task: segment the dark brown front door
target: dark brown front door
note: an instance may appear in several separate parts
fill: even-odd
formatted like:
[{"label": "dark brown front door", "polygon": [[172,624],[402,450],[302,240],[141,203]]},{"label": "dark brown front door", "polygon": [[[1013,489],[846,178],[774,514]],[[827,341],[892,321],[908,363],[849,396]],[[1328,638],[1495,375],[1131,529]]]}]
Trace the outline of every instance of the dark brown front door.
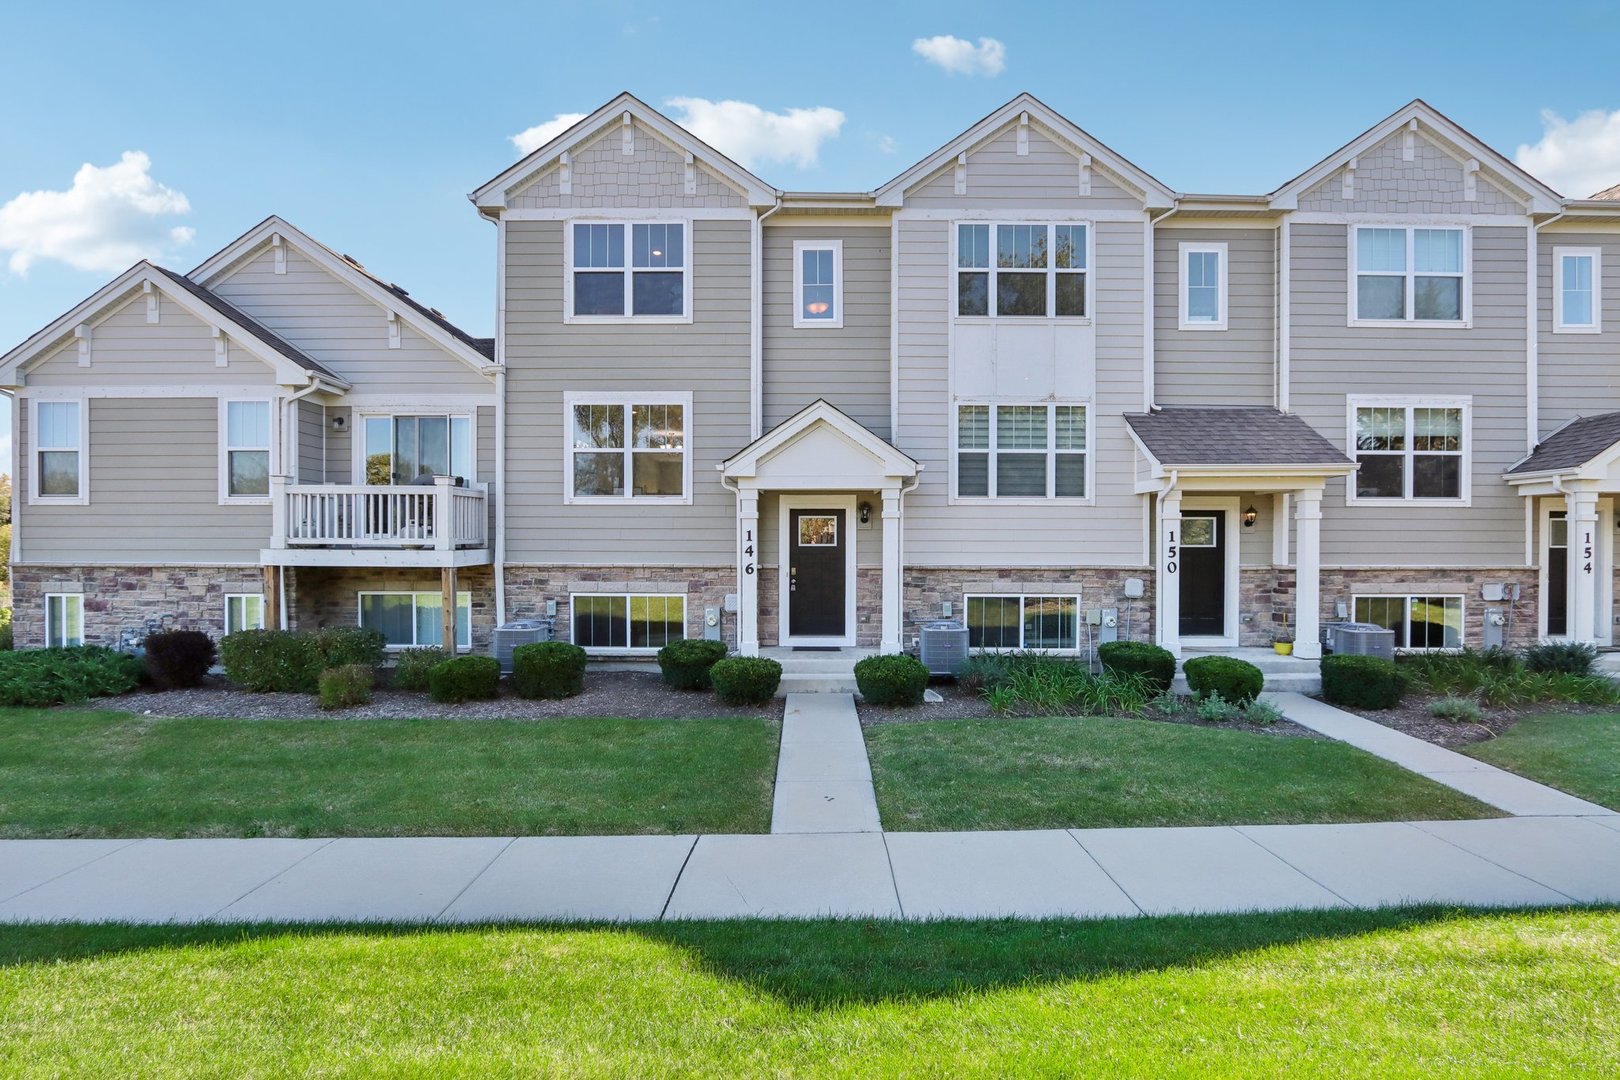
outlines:
[{"label": "dark brown front door", "polygon": [[1568,618],[1568,528],[1567,511],[1557,511],[1550,514],[1546,560],[1547,585],[1544,606],[1547,621],[1546,632],[1549,637],[1564,637],[1569,633]]},{"label": "dark brown front door", "polygon": [[846,632],[846,554],[844,545],[848,542],[844,510],[833,509],[793,509],[789,515],[788,597],[786,603],[788,615],[788,635],[794,638],[842,638]]},{"label": "dark brown front door", "polygon": [[1179,635],[1222,637],[1226,635],[1226,598],[1225,514],[1219,511],[1207,512],[1188,511],[1183,514],[1182,523]]}]

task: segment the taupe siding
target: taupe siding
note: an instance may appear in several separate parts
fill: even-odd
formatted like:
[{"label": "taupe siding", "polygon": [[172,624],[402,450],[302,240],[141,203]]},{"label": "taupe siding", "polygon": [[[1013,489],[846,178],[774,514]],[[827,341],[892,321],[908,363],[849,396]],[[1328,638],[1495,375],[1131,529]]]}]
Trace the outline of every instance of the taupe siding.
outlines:
[{"label": "taupe siding", "polygon": [[[354,439],[363,438],[363,434],[354,431],[356,421],[353,410],[345,406],[328,406],[327,413],[329,430],[326,437],[325,482],[333,484],[349,484],[354,482],[352,458]],[[344,417],[344,426],[342,431],[331,428],[330,423],[338,416]]]},{"label": "taupe siding", "polygon": [[1346,504],[1343,481],[1330,482],[1323,505],[1322,556],[1325,565],[1504,565],[1524,561],[1523,505],[1499,474],[1525,453],[1525,230],[1517,227],[1476,227],[1473,231],[1473,327],[1347,327],[1347,226],[1298,224],[1292,227],[1292,308],[1291,401],[1293,409],[1340,447],[1347,443],[1347,395],[1473,396],[1471,508]]},{"label": "taupe siding", "polygon": [[[856,492],[857,519],[859,503],[868,502],[873,508],[870,525],[865,527],[860,526],[858,520],[850,523],[849,527],[854,529],[857,565],[864,568],[880,568],[882,564],[882,531],[881,496],[874,492]],[[780,537],[780,494],[766,491],[760,497],[760,538],[758,561],[762,567],[779,567],[781,560]],[[848,496],[849,492],[838,492],[839,499]]]},{"label": "taupe siding", "polygon": [[[1209,229],[1160,227],[1155,235],[1155,369],[1156,401],[1161,404],[1194,405],[1271,405],[1275,403],[1275,229]],[[1182,278],[1178,246],[1183,243],[1226,243],[1228,266],[1227,330],[1179,330],[1179,307]]]},{"label": "taupe siding", "polygon": [[[510,561],[584,564],[624,562],[689,566],[735,564],[735,498],[719,482],[716,466],[750,441],[750,225],[745,221],[698,221],[693,224],[693,323],[689,325],[563,324],[563,222],[512,221],[507,225],[508,493],[508,557]],[[693,392],[694,405],[687,429],[693,460],[693,505],[673,505],[627,500],[624,506],[563,503],[564,392]]]},{"label": "taupe siding", "polygon": [[1416,214],[1430,213],[1523,215],[1525,209],[1482,175],[1478,177],[1475,201],[1465,200],[1463,163],[1440,149],[1421,132],[1415,137],[1412,162],[1404,160],[1402,133],[1397,133],[1358,158],[1351,200],[1343,198],[1343,171],[1337,172],[1300,197],[1299,208],[1304,211]]},{"label": "taupe siding", "polygon": [[325,481],[325,410],[321,405],[305,400],[297,403],[298,457],[295,477],[299,483],[321,483]]},{"label": "taupe siding", "polygon": [[576,148],[572,156],[570,195],[560,191],[561,168],[557,164],[536,175],[530,184],[508,197],[507,206],[516,209],[560,207],[598,208],[643,207],[744,207],[747,199],[700,162],[695,163],[695,192],[687,194],[685,182],[685,152],[665,143],[639,122],[635,123],[634,152],[630,155],[623,154],[621,127],[616,121],[592,142]]},{"label": "taupe siding", "polygon": [[1091,195],[1079,195],[1079,158],[1033,121],[1028,136],[1028,155],[1017,155],[1015,123],[968,154],[966,195],[955,194],[955,162],[913,188],[906,196],[906,206],[953,209],[1072,208],[1077,211],[1092,208],[1138,212],[1143,209],[1141,201],[1130,193],[1098,163],[1091,167]]},{"label": "taupe siding", "polygon": [[[1538,370],[1540,390],[1539,433],[1545,436],[1577,416],[1620,410],[1620,237],[1613,233],[1582,234],[1544,231],[1539,236],[1538,265],[1539,316]],[[1598,334],[1554,333],[1554,278],[1553,251],[1554,247],[1598,247],[1602,249],[1602,332]]]},{"label": "taupe siding", "polygon": [[[767,431],[821,397],[879,435],[888,438],[890,423],[890,230],[887,220],[872,226],[767,226],[764,232],[763,296],[763,415]],[[841,329],[794,329],[793,322],[798,300],[794,293],[794,242],[799,241],[842,241],[844,315]]]},{"label": "taupe siding", "polygon": [[139,294],[93,327],[91,367],[79,367],[77,342],[71,338],[28,370],[26,379],[30,387],[206,385],[274,385],[276,376],[269,366],[234,343],[229,345],[227,367],[216,366],[213,330],[164,295],[160,300],[159,324],[146,323],[144,296]]}]

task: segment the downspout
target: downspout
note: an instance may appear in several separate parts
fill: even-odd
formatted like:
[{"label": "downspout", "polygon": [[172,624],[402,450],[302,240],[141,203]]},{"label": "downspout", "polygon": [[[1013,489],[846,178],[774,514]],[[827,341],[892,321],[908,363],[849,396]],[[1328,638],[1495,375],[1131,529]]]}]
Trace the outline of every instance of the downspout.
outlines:
[{"label": "downspout", "polygon": [[1276,263],[1279,280],[1277,290],[1278,322],[1276,333],[1277,339],[1276,403],[1279,411],[1288,412],[1290,408],[1291,356],[1291,231],[1289,218],[1285,217],[1278,225],[1278,239],[1279,251]]},{"label": "downspout", "polygon": [[496,388],[495,416],[496,436],[495,495],[495,530],[493,560],[494,595],[497,627],[507,622],[505,580],[506,536],[506,512],[507,426],[506,421],[507,373],[505,344],[506,302],[506,219],[503,215],[496,220],[498,259],[497,290],[496,363],[494,373]]},{"label": "downspout", "polygon": [[1162,504],[1165,496],[1176,488],[1179,482],[1179,470],[1171,469],[1164,485],[1155,495],[1155,512],[1152,543],[1154,579],[1154,622],[1156,643],[1163,640],[1164,617],[1163,608],[1163,600],[1165,592],[1165,580],[1164,566],[1157,540],[1162,520]]},{"label": "downspout", "polygon": [[[288,397],[284,403],[283,417],[282,448],[283,454],[290,458],[293,471],[291,475],[296,483],[300,447],[297,440],[298,427],[296,415],[298,402],[323,388],[319,379],[312,376],[307,386]],[[290,628],[290,617],[289,606],[286,601],[286,565],[280,565],[277,570],[279,600],[277,605],[279,629],[286,630]],[[288,465],[285,459],[282,464],[284,476]],[[324,479],[325,463],[323,450],[322,470]]]},{"label": "downspout", "polygon": [[1561,211],[1540,224],[1533,223],[1527,233],[1526,342],[1527,391],[1526,396],[1527,426],[1527,452],[1533,452],[1539,440],[1539,236],[1542,229],[1565,217],[1568,211]]},{"label": "downspout", "polygon": [[1159,223],[1178,212],[1178,207],[1173,207],[1157,217],[1148,217],[1144,240],[1144,272],[1143,287],[1144,309],[1143,338],[1144,347],[1143,370],[1143,411],[1151,411],[1154,407],[1156,385],[1156,352],[1154,328],[1156,319],[1154,282],[1155,230]]},{"label": "downspout", "polygon": [[778,195],[772,208],[752,219],[751,230],[752,245],[750,273],[751,304],[750,309],[750,438],[755,440],[762,435],[763,390],[762,289],[763,235],[763,222],[782,208],[782,197]]}]

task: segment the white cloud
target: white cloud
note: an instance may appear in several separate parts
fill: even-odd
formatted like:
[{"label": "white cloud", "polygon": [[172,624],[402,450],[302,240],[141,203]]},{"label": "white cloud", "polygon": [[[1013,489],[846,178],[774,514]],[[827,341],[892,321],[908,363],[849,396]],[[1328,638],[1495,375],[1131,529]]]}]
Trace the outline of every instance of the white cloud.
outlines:
[{"label": "white cloud", "polygon": [[887,155],[895,153],[898,148],[897,143],[894,137],[889,135],[884,135],[879,139],[878,146],[879,152]]},{"label": "white cloud", "polygon": [[846,118],[843,112],[829,107],[791,108],[782,113],[772,113],[750,103],[730,100],[715,102],[703,98],[682,98],[669,99],[667,106],[680,112],[673,118],[698,137],[748,168],[761,161],[789,162],[803,169],[816,165],[821,144],[838,135]]},{"label": "white cloud", "polygon": [[127,151],[116,164],[101,168],[87,163],[78,169],[68,190],[24,192],[0,207],[0,251],[10,251],[9,269],[24,275],[36,260],[55,259],[82,271],[121,271],[142,258],[156,258],[194,238],[193,228],[164,224],[162,218],[188,214],[191,209],[187,196],[152,179],[149,156],[141,151]]},{"label": "white cloud", "polygon": [[1516,163],[1566,196],[1583,198],[1620,183],[1620,109],[1611,112],[1595,109],[1582,113],[1571,122],[1551,110],[1543,110],[1541,116],[1544,132],[1538,143],[1519,145],[1515,155]]},{"label": "white cloud", "polygon": [[509,138],[516,148],[520,157],[535,151],[584,118],[586,114],[580,113],[562,113],[549,120],[529,128]]},{"label": "white cloud", "polygon": [[912,51],[951,74],[998,76],[1005,68],[1005,46],[1000,40],[982,36],[977,44],[949,35],[941,35],[930,38],[919,38],[912,43]]}]

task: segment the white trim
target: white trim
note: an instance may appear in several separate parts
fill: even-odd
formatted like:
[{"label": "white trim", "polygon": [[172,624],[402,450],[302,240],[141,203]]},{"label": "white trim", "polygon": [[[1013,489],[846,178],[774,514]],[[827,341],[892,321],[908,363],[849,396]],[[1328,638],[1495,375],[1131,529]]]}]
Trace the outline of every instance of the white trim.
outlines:
[{"label": "white trim", "polygon": [[44,387],[36,386],[20,388],[12,392],[17,398],[33,400],[71,400],[104,398],[119,399],[150,398],[257,398],[267,395],[278,396],[278,385],[273,383],[237,385],[160,385]]},{"label": "white trim", "polygon": [[1290,220],[1297,224],[1327,224],[1361,226],[1381,226],[1391,221],[1419,228],[1517,227],[1533,222],[1527,215],[1449,214],[1404,214],[1395,219],[1387,212],[1329,212],[1291,211],[1285,220]]},{"label": "white trim", "polygon": [[[1552,250],[1553,274],[1553,319],[1552,332],[1556,334],[1598,334],[1602,332],[1602,248],[1589,246],[1555,246]],[[1587,258],[1591,260],[1592,322],[1583,324],[1569,324],[1564,319],[1564,262],[1565,258]]]},{"label": "white trim", "polygon": [[[1356,411],[1361,408],[1404,408],[1406,412],[1406,448],[1401,454],[1403,461],[1403,489],[1407,494],[1399,498],[1357,496],[1355,480],[1347,480],[1345,488],[1347,506],[1419,507],[1423,506],[1468,507],[1472,505],[1472,396],[1346,395],[1346,455],[1354,461],[1358,456],[1356,433]],[[1460,458],[1459,493],[1458,498],[1416,497],[1411,495],[1414,477],[1413,456],[1412,409],[1461,409],[1462,438],[1461,449],[1454,454]],[[1422,453],[1452,456],[1453,452],[1425,451]],[[1395,452],[1374,452],[1377,456],[1395,456]]]},{"label": "white trim", "polygon": [[[1185,522],[1188,517],[1208,516],[1213,512],[1223,515],[1223,570],[1225,577],[1223,621],[1226,633],[1220,635],[1185,635],[1180,632],[1179,620],[1183,614],[1181,604],[1177,604],[1177,639],[1183,648],[1236,648],[1240,641],[1240,593],[1241,573],[1240,497],[1199,497],[1189,494],[1182,499],[1180,515],[1182,536],[1179,546],[1185,549]],[[1185,580],[1185,561],[1182,557],[1182,573],[1177,576],[1177,590]]]},{"label": "white trim", "polygon": [[[1018,644],[1010,648],[1000,647],[993,648],[981,646],[970,648],[973,653],[1003,653],[1037,648],[1042,653],[1052,655],[1078,655],[1086,613],[1082,601],[1082,590],[1077,585],[1072,592],[1054,590],[1053,586],[1031,583],[1019,587],[1027,591],[1017,592],[962,592],[961,597],[961,616],[963,625],[968,626],[971,636],[971,625],[968,620],[969,601],[973,599],[1019,600]],[[1031,599],[1039,600],[1052,599],[1065,600],[1072,599],[1075,603],[1075,648],[1049,648],[1026,645],[1024,603]]]},{"label": "white trim", "polygon": [[[603,505],[651,504],[690,505],[693,501],[693,396],[691,392],[653,392],[643,393],[568,391],[563,394],[562,463],[562,491],[564,504]],[[634,495],[633,461],[634,449],[630,446],[632,429],[629,409],[637,405],[680,405],[683,409],[683,492],[680,496]],[[624,494],[615,496],[576,495],[573,488],[573,458],[576,451],[572,434],[575,405],[598,405],[624,408],[624,435],[626,446],[617,449],[625,455]]]},{"label": "white trim", "polygon": [[[264,451],[267,455],[267,478],[278,475],[280,464],[280,441],[275,436],[277,411],[277,398],[261,396],[231,398],[223,397],[218,398],[217,411],[218,478],[218,501],[220,505],[270,505],[271,499],[268,491],[263,495],[232,495],[229,489],[230,478],[229,455],[232,451]],[[265,406],[268,446],[231,445],[229,439],[229,407],[235,403],[248,404],[261,404]],[[297,439],[299,426],[295,410],[292,436]],[[294,465],[298,465],[296,451]]]},{"label": "white trim", "polygon": [[[784,494],[779,495],[778,553],[778,644],[782,646],[830,646],[853,647],[857,640],[857,588],[856,532],[852,527],[856,519],[857,501],[855,494]],[[826,508],[841,509],[845,514],[845,634],[841,636],[794,636],[790,634],[790,510],[817,510]]]},{"label": "white trim", "polygon": [[[1567,501],[1559,496],[1525,500],[1527,511],[1535,501],[1537,549],[1537,629],[1538,639],[1567,640],[1587,640],[1572,631],[1576,608],[1574,593],[1575,584],[1573,547],[1566,532],[1565,633],[1553,636],[1548,632],[1546,599],[1548,595],[1550,522],[1554,513],[1563,514],[1571,530],[1574,523],[1568,519]],[[1614,638],[1614,594],[1612,569],[1614,565],[1614,499],[1606,497],[1597,501],[1597,558],[1600,572],[1596,575],[1596,595],[1594,599],[1593,639],[1600,645],[1612,645]]]},{"label": "white trim", "polygon": [[[1018,224],[1051,222],[1064,223],[1121,223],[1140,224],[1144,218],[1142,212],[1115,210],[1089,206],[1080,208],[1072,206],[1050,208],[1010,207],[979,208],[967,207],[947,208],[915,207],[895,210],[892,215],[893,219],[907,221],[960,221],[977,224],[996,222]],[[1083,221],[1068,221],[1078,214],[1083,214]]]},{"label": "white trim", "polygon": [[[563,324],[663,325],[693,323],[693,230],[690,218],[665,211],[657,218],[632,220],[616,211],[614,218],[595,218],[577,213],[564,221]],[[682,230],[682,265],[678,267],[634,267],[634,227],[638,225],[679,225]],[[579,315],[574,312],[575,277],[577,273],[616,274],[622,275],[624,313],[617,315]],[[622,228],[623,263],[618,267],[580,268],[575,266],[574,232],[577,225],[597,225]],[[678,270],[682,277],[682,310],[680,314],[634,315],[634,278],[637,273],[667,274]]]},{"label": "white trim", "polygon": [[[1228,244],[1224,242],[1180,242],[1178,246],[1177,262],[1178,329],[1185,331],[1225,331],[1228,327]],[[1188,257],[1192,254],[1213,254],[1217,256],[1217,318],[1213,320],[1192,320],[1189,315],[1189,291],[1191,284],[1188,275]]]},{"label": "white trim", "polygon": [[[844,325],[843,251],[841,239],[827,240],[793,240],[793,327],[797,329],[842,329]],[[829,319],[812,319],[805,316],[803,269],[803,254],[807,251],[831,251],[832,265],[833,317]]]},{"label": "white trim", "polygon": [[[59,398],[31,398],[28,429],[26,434],[29,458],[29,479],[28,502],[32,505],[67,505],[90,506],[90,410],[88,400],[80,396],[65,395]],[[77,494],[69,496],[40,494],[41,473],[39,455],[43,451],[75,451],[78,456],[78,477]],[[78,441],[75,447],[41,447],[39,413],[43,404],[74,404],[78,411]],[[22,439],[14,432],[14,440],[20,444]]]},{"label": "white trim", "polygon": [[[366,443],[365,420],[378,418],[396,419],[400,417],[445,417],[449,420],[463,419],[468,422],[469,439],[468,470],[463,478],[469,486],[481,483],[478,474],[478,450],[479,438],[476,406],[455,407],[447,404],[448,397],[443,399],[402,404],[390,407],[374,404],[352,407],[349,427],[351,457],[350,475],[354,484],[365,484]],[[454,469],[453,425],[447,432],[447,450],[450,455],[450,469]],[[391,437],[390,450],[391,457],[393,442]]]},{"label": "white trim", "polygon": [[[1382,219],[1348,223],[1347,228],[1347,327],[1373,327],[1470,328],[1472,324],[1472,229],[1468,224],[1451,221],[1426,223],[1412,219]],[[1361,229],[1380,229],[1405,232],[1405,269],[1398,274],[1404,279],[1404,318],[1396,319],[1361,318],[1359,314],[1358,284],[1363,272],[1359,267],[1359,247],[1357,233]],[[1415,232],[1420,229],[1427,231],[1453,231],[1461,233],[1460,320],[1420,319],[1416,317],[1415,284],[1418,277],[1457,277],[1453,273],[1419,272],[1415,266]],[[1397,271],[1365,271],[1368,276],[1396,277]]]},{"label": "white trim", "polygon": [[[677,599],[681,600],[680,641],[688,638],[688,618],[690,614],[691,603],[689,594],[684,592],[631,591],[626,584],[626,591],[569,592],[568,641],[588,650],[593,655],[615,655],[646,656],[655,655],[662,646],[632,646],[628,644],[632,626],[630,602],[636,599]],[[577,600],[582,597],[617,599],[624,599],[626,603],[625,621],[626,647],[585,645],[579,642],[575,634],[575,620],[578,614]]]},{"label": "white trim", "polygon": [[332,404],[339,407],[346,406],[359,410],[401,412],[465,412],[481,407],[496,407],[499,397],[494,394],[443,394],[435,393],[430,396],[408,396],[391,393],[371,393],[367,394],[346,394]]},{"label": "white trim", "polygon": [[28,501],[19,490],[18,480],[20,476],[21,446],[20,432],[23,406],[19,396],[14,393],[9,395],[10,430],[11,436],[9,450],[9,474],[13,481],[13,494],[11,512],[11,525],[8,558],[8,566],[15,567],[24,564],[21,540],[22,524],[20,520],[20,507]]},{"label": "white trim", "polygon": [[[1096,504],[1095,479],[1095,411],[1090,402],[1077,400],[1047,401],[1024,399],[975,398],[954,400],[949,405],[949,504],[1004,506],[1090,506]],[[1046,496],[999,496],[994,493],[996,488],[997,422],[996,409],[1001,406],[1047,407],[1047,446],[1044,452],[1047,461]],[[1084,451],[1056,449],[1056,407],[1082,408],[1085,414],[1086,435]],[[1085,496],[1056,496],[1056,457],[1060,454],[1084,453],[1085,459]],[[975,406],[988,408],[987,422],[990,447],[961,449],[959,441],[959,417],[961,408]],[[987,495],[962,495],[959,491],[959,456],[964,453],[986,453],[988,461]],[[1036,453],[1033,449],[1026,450],[1008,449],[1013,453]]]},{"label": "white trim", "polygon": [[1410,645],[1396,645],[1397,651],[1403,653],[1435,653],[1454,652],[1467,647],[1467,607],[1469,599],[1467,593],[1443,592],[1422,592],[1420,586],[1410,586],[1411,591],[1401,592],[1379,592],[1359,593],[1351,591],[1350,615],[1353,621],[1362,621],[1356,618],[1356,606],[1360,599],[1397,599],[1403,601],[1403,622],[1409,631],[1411,620],[1411,600],[1419,598],[1428,600],[1437,599],[1446,600],[1455,599],[1459,600],[1459,645],[1455,647],[1448,646],[1430,647],[1414,647]]},{"label": "white trim", "polygon": [[233,632],[231,628],[231,609],[233,601],[245,602],[251,600],[258,600],[259,606],[257,625],[243,625],[240,630],[264,629],[264,616],[263,597],[262,593],[225,593],[224,598],[224,618],[222,623],[224,636]]},{"label": "white trim", "polygon": [[746,221],[756,217],[755,210],[744,207],[712,207],[686,206],[674,208],[616,207],[609,208],[564,207],[548,208],[523,208],[503,210],[500,218],[510,221],[562,221],[579,220],[605,224],[609,221],[646,223],[672,220],[671,214],[685,220],[723,220]]},{"label": "white trim", "polygon": [[[408,644],[388,644],[384,647],[391,653],[411,648],[426,647],[432,643],[423,643],[416,640],[417,621],[416,615],[417,597],[428,596],[439,600],[442,607],[442,591],[437,589],[382,589],[378,590],[358,590],[356,594],[356,626],[363,626],[364,597],[373,596],[412,596],[412,641]],[[458,617],[464,597],[467,603],[468,617],[466,639],[462,638],[457,617],[457,640],[452,653],[471,650],[471,626],[472,622],[471,591],[458,590],[455,595]],[[437,627],[442,627],[442,613],[441,618],[433,624]],[[445,647],[441,640],[438,647]]]},{"label": "white trim", "polygon": [[[1060,216],[1043,220],[1010,220],[1004,217],[998,219],[953,221],[950,229],[948,263],[949,316],[952,324],[993,325],[1005,320],[1012,324],[1055,324],[1079,326],[1093,325],[1095,309],[1095,252],[1096,230],[1091,220]],[[1045,316],[1001,315],[996,313],[997,277],[1004,269],[997,266],[998,229],[1002,227],[1044,225],[1047,230],[1047,265],[1043,268],[1004,268],[1007,273],[1041,274],[1045,276]],[[1055,227],[1079,227],[1085,230],[1084,267],[1056,267]],[[965,267],[960,265],[958,247],[962,225],[986,227],[989,253],[984,267]],[[986,315],[961,315],[959,303],[960,276],[964,273],[986,273]],[[1057,315],[1057,280],[1062,275],[1082,275],[1084,282],[1084,315]],[[954,356],[954,338],[951,351]]]},{"label": "white trim", "polygon": [[[47,592],[44,596],[45,619],[44,624],[44,647],[76,647],[84,644],[85,636],[84,592],[58,592]],[[79,626],[79,638],[75,641],[67,638],[65,624],[68,618],[67,603],[69,599],[77,601]],[[53,641],[51,608],[53,599],[62,601],[63,624],[59,641]]]}]

